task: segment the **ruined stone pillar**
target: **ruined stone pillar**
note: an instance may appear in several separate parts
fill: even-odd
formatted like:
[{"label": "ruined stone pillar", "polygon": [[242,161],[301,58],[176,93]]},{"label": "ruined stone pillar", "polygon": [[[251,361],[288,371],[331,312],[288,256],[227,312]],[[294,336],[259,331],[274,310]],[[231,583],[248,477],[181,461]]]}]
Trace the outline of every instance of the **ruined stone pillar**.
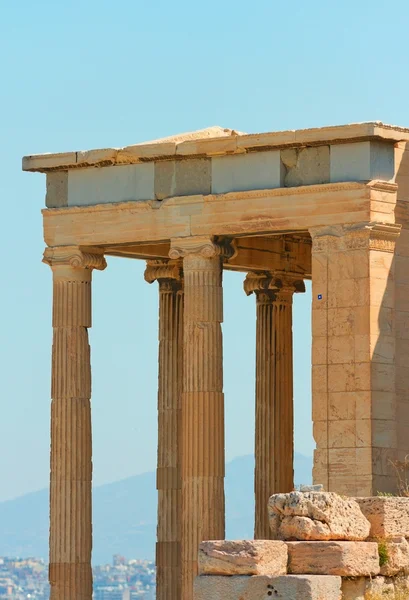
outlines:
[{"label": "ruined stone pillar", "polygon": [[150,283],[158,279],[159,285],[159,359],[158,404],[158,451],[157,470],[158,516],[156,552],[156,569],[157,575],[156,596],[158,600],[179,600],[181,593],[181,516],[182,508],[181,485],[181,445],[180,441],[183,358],[183,297],[181,264],[170,261],[149,261],[144,278]]},{"label": "ruined stone pillar", "polygon": [[106,266],[104,257],[98,249],[83,251],[76,247],[46,248],[43,261],[51,266],[53,273],[53,329],[52,374],[51,438],[50,523],[50,553],[49,576],[52,600],[92,600],[91,552],[92,548],[92,515],[91,496],[92,474],[91,415],[90,403],[91,383],[90,350],[88,340],[88,329],[91,325],[91,276],[93,268],[103,270]]},{"label": "ruined stone pillar", "polygon": [[313,478],[315,483],[323,484],[326,490],[352,496],[371,496],[381,492],[396,492],[397,479],[391,464],[397,455],[399,423],[397,417],[397,371],[400,359],[396,356],[396,308],[399,298],[395,284],[395,245],[400,233],[400,225],[376,223],[357,224],[315,228],[310,231],[312,238],[312,402],[315,443]]},{"label": "ruined stone pillar", "polygon": [[184,286],[184,350],[182,412],[182,600],[193,600],[193,581],[197,571],[197,559],[199,543],[204,540],[225,539],[224,482],[225,465],[224,452],[224,412],[222,338],[221,324],[223,319],[222,286],[222,264],[224,256],[231,256],[233,252],[229,244],[219,244],[207,237],[172,240],[170,257],[175,259],[183,256]]},{"label": "ruined stone pillar", "polygon": [[293,359],[292,336],[292,304],[294,292],[306,291],[300,274],[276,273],[248,274],[244,283],[245,292],[249,295],[254,292],[256,296],[257,321],[256,326],[256,398],[255,441],[255,539],[271,539],[267,508],[268,499],[274,493],[284,493],[292,491],[294,485],[293,478]]}]

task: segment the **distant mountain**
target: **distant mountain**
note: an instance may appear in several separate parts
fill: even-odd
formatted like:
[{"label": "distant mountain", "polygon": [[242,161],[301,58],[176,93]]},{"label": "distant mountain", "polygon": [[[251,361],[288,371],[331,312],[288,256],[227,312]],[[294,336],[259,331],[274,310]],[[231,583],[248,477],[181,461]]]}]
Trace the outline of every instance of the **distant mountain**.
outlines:
[{"label": "distant mountain", "polygon": [[[145,473],[116,482],[95,487],[93,497],[93,527],[94,537],[93,564],[100,564],[111,562],[113,554],[119,553],[129,558],[154,558],[154,553],[156,530],[156,504],[155,473]],[[48,488],[13,500],[0,503],[0,556],[34,556],[46,558],[48,554]],[[252,538],[253,534],[254,495],[253,486],[254,457],[250,455],[237,458],[226,465],[226,537],[230,539]],[[311,482],[312,459],[295,453],[295,480],[297,484]]]}]

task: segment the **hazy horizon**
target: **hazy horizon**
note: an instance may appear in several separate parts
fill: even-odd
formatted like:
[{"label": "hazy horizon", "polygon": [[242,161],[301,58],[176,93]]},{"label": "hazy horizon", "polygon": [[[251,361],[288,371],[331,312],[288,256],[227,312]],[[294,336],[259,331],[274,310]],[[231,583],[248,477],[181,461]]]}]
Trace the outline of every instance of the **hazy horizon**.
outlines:
[{"label": "hazy horizon", "polygon": [[[210,0],[203,4],[188,1],[140,3],[125,0],[118,6],[105,0],[63,3],[41,0],[34,3],[5,3],[2,9],[0,48],[2,56],[0,111],[2,142],[0,149],[0,190],[3,230],[0,242],[3,260],[3,290],[0,297],[2,342],[0,347],[2,415],[0,423],[0,501],[45,487],[49,480],[51,325],[51,268],[41,263],[44,247],[41,210],[44,206],[45,175],[21,172],[21,157],[27,154],[122,146],[216,125],[246,132],[273,131],[378,120],[408,126],[407,30],[409,5],[401,0],[339,3],[318,0],[292,5],[261,0],[250,7],[248,3]],[[93,327],[90,332],[93,372],[92,400],[94,483],[98,485],[156,468],[157,327],[158,289],[143,280],[144,262],[108,257],[108,269],[93,275]],[[224,349],[226,413],[226,459],[253,452],[254,411],[255,300],[242,292],[244,274],[224,273]],[[311,338],[310,317],[311,287],[307,284],[307,292],[294,298],[294,358],[295,450],[310,457],[313,449],[311,414],[310,352]],[[375,40],[382,23],[382,44]],[[387,79],[386,85],[378,86],[379,78]]]}]

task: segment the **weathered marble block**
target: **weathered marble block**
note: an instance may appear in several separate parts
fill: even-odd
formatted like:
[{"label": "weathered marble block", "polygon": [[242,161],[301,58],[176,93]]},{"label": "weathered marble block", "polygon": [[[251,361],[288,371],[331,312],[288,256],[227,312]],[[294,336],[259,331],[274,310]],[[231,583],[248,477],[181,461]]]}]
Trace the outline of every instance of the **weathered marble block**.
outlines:
[{"label": "weathered marble block", "polygon": [[271,530],[275,539],[290,540],[340,540],[363,541],[369,536],[370,524],[362,513],[358,504],[352,498],[343,498],[332,492],[292,492],[287,494],[276,494],[270,497],[268,506]]},{"label": "weathered marble block", "polygon": [[351,579],[347,578],[342,578],[342,600],[383,600],[404,600],[409,597],[409,579],[406,577],[390,577],[378,576],[373,578],[366,578],[364,577]]},{"label": "weathered marble block", "polygon": [[381,497],[355,498],[362,512],[371,524],[370,536],[373,538],[390,538],[402,536],[409,539],[409,498],[401,497]]},{"label": "weathered marble block", "polygon": [[409,575],[409,544],[404,537],[400,537],[380,542],[383,547],[384,560],[387,559],[381,567],[380,574],[389,577],[400,574],[405,575]]},{"label": "weathered marble block", "polygon": [[321,542],[311,541],[303,542],[287,542],[289,559],[288,566],[289,573],[296,574],[335,575],[346,577],[374,576],[380,573],[378,546],[376,542],[359,542],[327,541]]},{"label": "weathered marble block", "polygon": [[292,575],[275,577],[263,576],[234,576],[230,577],[201,575],[195,579],[194,588],[194,600],[266,600],[270,598],[284,600],[341,600],[341,578],[334,576]]},{"label": "weathered marble block", "polygon": [[287,573],[288,550],[285,542],[265,540],[222,541],[205,541],[200,544],[198,562],[199,574],[204,575],[268,575],[272,576],[283,575]]}]

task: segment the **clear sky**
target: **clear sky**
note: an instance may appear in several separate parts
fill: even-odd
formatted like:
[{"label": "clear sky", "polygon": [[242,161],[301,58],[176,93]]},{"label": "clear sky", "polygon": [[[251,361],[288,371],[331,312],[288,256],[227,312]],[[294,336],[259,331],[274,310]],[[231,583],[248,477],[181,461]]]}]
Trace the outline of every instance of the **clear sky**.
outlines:
[{"label": "clear sky", "polygon": [[[21,157],[25,154],[120,146],[214,125],[252,132],[310,127],[373,120],[409,126],[408,26],[409,4],[404,0],[296,0],[290,3],[267,0],[146,1],[68,0],[64,2],[22,0],[0,3],[0,174],[2,283],[1,290],[0,399],[0,501],[46,486],[48,481],[51,320],[51,270],[40,262],[43,250],[41,210],[44,204],[45,175],[21,173]],[[107,270],[94,276],[94,326],[91,333],[93,372],[94,473],[97,484],[154,469],[156,457],[157,287],[143,282],[143,263],[111,258]],[[244,296],[240,274],[225,274],[225,325],[224,326],[227,459],[253,451],[255,299]],[[295,344],[296,451],[312,455],[310,392],[310,292],[295,299]]]}]

